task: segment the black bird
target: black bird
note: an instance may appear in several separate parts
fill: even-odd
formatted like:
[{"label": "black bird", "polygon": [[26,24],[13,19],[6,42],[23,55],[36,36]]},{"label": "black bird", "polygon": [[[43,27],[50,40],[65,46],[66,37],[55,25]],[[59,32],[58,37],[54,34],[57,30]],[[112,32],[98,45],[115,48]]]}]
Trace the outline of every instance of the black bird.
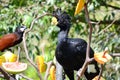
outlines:
[{"label": "black bird", "polygon": [[[65,12],[62,12],[61,9],[57,9],[57,10],[53,12],[53,16],[54,16],[52,19],[52,23],[55,23],[60,29],[59,33],[58,34],[58,42],[55,54],[57,60],[62,66],[66,75],[68,76],[70,80],[74,80],[74,70],[77,70],[78,71],[83,65],[85,61],[86,56],[87,42],[85,40],[78,38],[68,38],[68,34],[71,26],[71,19],[69,15]],[[99,74],[99,68],[96,61],[92,61],[94,62],[90,63],[89,67],[88,67],[84,74],[87,80],[91,80],[96,76]],[[90,48],[90,57],[92,58],[94,56],[94,52],[92,48]],[[92,71],[89,70],[91,70],[90,66],[91,68],[92,66]]]},{"label": "black bird", "polygon": [[0,51],[4,51],[4,50],[9,48],[10,47],[14,46],[18,44],[22,41],[23,34],[26,28],[25,26],[20,26],[16,28],[15,32],[11,33],[5,35],[0,38]]}]

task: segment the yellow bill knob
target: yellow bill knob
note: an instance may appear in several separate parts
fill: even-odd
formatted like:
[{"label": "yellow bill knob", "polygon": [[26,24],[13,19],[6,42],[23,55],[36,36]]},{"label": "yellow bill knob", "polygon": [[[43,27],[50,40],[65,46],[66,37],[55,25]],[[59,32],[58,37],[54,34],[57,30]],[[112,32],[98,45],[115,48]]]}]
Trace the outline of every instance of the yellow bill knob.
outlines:
[{"label": "yellow bill knob", "polygon": [[53,25],[57,25],[58,23],[57,19],[58,18],[54,17],[53,16],[51,24]]},{"label": "yellow bill knob", "polygon": [[52,65],[50,69],[50,76],[51,80],[56,80],[55,73],[56,73],[56,69],[54,65]]}]

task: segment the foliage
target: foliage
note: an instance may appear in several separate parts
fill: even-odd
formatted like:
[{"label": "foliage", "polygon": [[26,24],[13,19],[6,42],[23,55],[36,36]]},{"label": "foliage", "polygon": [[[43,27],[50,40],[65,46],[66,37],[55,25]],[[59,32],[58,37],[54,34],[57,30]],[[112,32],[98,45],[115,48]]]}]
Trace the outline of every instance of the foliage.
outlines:
[{"label": "foliage", "polygon": [[[76,5],[78,0],[1,0],[0,3],[0,36],[1,36],[8,33],[9,32],[13,32],[15,29],[15,27],[21,24],[25,24],[28,28],[36,15],[41,15],[47,12],[48,13],[52,13],[52,11],[56,8],[60,8],[64,10],[70,14],[72,19],[72,26],[69,35],[71,37],[75,37],[82,38],[86,40],[88,40],[88,32],[89,32],[88,28],[89,28],[86,22],[85,18],[85,14],[84,10],[76,16],[74,16],[74,13]],[[107,46],[111,52],[109,53],[120,52],[119,45],[120,47],[120,31],[119,33],[120,28],[119,23],[120,25],[120,16],[119,11],[120,9],[119,4],[120,6],[120,1],[118,0],[91,0],[88,7],[89,9],[89,13],[91,21],[93,26],[92,41],[91,47],[95,50],[95,52],[103,51]],[[45,60],[47,62],[51,60],[53,60],[57,41],[57,34],[59,29],[51,24],[51,18],[50,16],[46,16],[36,21],[34,26],[32,30],[27,36],[27,44],[29,52],[31,59],[35,60],[35,56],[38,55],[42,55],[44,54]],[[112,79],[115,80],[119,80],[120,70],[120,65],[119,67],[120,61],[120,57],[119,59],[118,57],[113,59],[110,63],[106,64],[106,67],[105,67],[103,76],[108,80]],[[22,49],[20,59],[20,60],[25,59],[24,51],[23,46],[22,44],[19,45]],[[32,72],[28,72],[30,71],[29,69],[26,75],[30,77],[34,77],[29,73],[34,73]],[[17,46],[12,48],[13,52],[16,53],[17,51]],[[114,24],[111,23],[114,21]],[[42,50],[44,50],[44,53],[43,52]]]}]

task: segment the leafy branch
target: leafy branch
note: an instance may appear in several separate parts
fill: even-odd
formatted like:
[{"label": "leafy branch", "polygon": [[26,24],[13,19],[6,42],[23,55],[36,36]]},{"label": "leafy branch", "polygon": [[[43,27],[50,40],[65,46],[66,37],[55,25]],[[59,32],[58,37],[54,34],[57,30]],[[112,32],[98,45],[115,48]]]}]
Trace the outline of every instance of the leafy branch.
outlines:
[{"label": "leafy branch", "polygon": [[29,54],[27,47],[26,40],[26,34],[32,30],[34,25],[35,21],[42,18],[43,17],[48,15],[48,16],[52,14],[46,13],[40,16],[35,17],[35,19],[33,19],[32,24],[31,22],[30,28],[25,31],[23,35],[23,43],[26,56],[27,59],[36,70],[40,79],[41,80],[43,80],[41,75],[37,67],[34,62],[30,59]]},{"label": "leafy branch", "polygon": [[[89,20],[89,15],[87,7],[87,5],[89,1],[90,0],[88,0],[87,4],[86,2],[84,6],[85,10],[84,8],[85,11],[86,19],[89,26],[90,31],[89,34],[89,38],[87,48],[86,55],[86,59],[82,67],[83,68],[80,68],[77,74],[77,80],[80,80],[80,78],[84,73],[86,69],[90,62],[91,62],[95,59],[94,58],[90,58],[89,56],[90,46],[92,35],[92,26],[90,18]],[[101,69],[99,75],[98,80],[100,80],[101,74],[102,76],[103,69],[103,65],[101,65]],[[105,30],[110,27],[111,27],[112,23],[113,25],[116,20],[113,20],[111,24],[107,26],[104,30]],[[112,54],[110,55],[119,57],[120,55],[120,54]]]},{"label": "leafy branch", "polygon": [[[2,73],[1,77],[6,79],[9,80],[15,80],[14,74],[12,75],[11,75],[7,72],[2,69],[2,67],[0,67],[0,72]],[[18,48],[18,56],[17,61],[19,61],[20,48],[19,46]]]}]

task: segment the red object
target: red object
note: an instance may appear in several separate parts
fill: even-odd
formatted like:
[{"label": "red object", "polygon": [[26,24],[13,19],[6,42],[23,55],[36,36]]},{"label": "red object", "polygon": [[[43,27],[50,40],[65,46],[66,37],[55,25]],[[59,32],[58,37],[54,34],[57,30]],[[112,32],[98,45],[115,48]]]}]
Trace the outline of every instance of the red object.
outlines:
[{"label": "red object", "polygon": [[14,33],[7,34],[0,38],[0,51],[4,51],[4,50],[9,48],[10,47],[14,46],[18,44],[22,41],[23,34],[26,28],[27,27],[21,26],[19,27],[17,27]]}]

